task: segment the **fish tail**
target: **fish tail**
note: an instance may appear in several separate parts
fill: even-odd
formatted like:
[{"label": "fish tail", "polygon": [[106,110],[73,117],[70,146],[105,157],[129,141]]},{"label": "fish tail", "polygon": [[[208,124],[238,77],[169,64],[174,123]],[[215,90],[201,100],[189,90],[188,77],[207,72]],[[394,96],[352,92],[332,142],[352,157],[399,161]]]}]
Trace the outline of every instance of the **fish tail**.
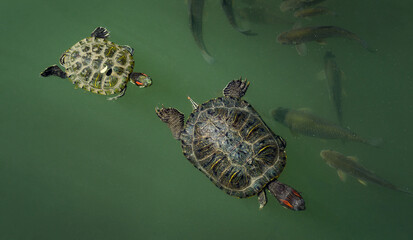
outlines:
[{"label": "fish tail", "polygon": [[366,140],[366,143],[374,147],[381,147],[383,143],[383,139],[381,138],[373,138]]},{"label": "fish tail", "polygon": [[340,126],[342,127],[344,126],[343,123],[343,116],[342,109],[339,107],[337,107],[337,115],[338,121]]},{"label": "fish tail", "polygon": [[210,64],[214,63],[215,61],[213,57],[207,52],[205,51],[201,51],[203,58]]},{"label": "fish tail", "polygon": [[408,194],[413,197],[413,192],[409,191],[409,189],[404,187],[398,187],[397,190],[404,193]]},{"label": "fish tail", "polygon": [[374,49],[369,46],[365,40],[361,39],[359,39],[360,42],[363,47],[364,48],[369,51],[369,52],[374,53],[378,51],[378,49]]}]

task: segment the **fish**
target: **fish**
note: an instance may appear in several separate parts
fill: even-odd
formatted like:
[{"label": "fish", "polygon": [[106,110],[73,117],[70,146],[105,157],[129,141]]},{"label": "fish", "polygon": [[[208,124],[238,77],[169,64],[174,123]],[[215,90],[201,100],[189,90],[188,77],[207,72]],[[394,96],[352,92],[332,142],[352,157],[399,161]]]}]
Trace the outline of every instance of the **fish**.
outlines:
[{"label": "fish", "polygon": [[362,39],[355,34],[345,29],[335,26],[314,26],[312,27],[297,27],[289,31],[284,32],[280,33],[277,37],[277,41],[282,44],[295,45],[300,55],[305,55],[305,53],[300,54],[300,47],[308,42],[315,41],[323,44],[326,38],[338,37],[353,40],[361,44],[361,46],[370,52],[376,52],[377,50],[372,49],[368,46],[367,42]]},{"label": "fish", "polygon": [[314,16],[322,15],[326,14],[335,16],[338,15],[334,12],[325,7],[318,6],[320,7],[316,7],[304,8],[296,10],[293,15],[297,18],[308,18]]},{"label": "fish", "polygon": [[289,11],[293,11],[297,9],[309,7],[325,1],[326,0],[284,0],[280,5],[280,10],[283,12]]},{"label": "fish", "polygon": [[189,22],[191,31],[197,45],[200,49],[202,55],[206,61],[210,64],[214,62],[214,59],[207,50],[204,43],[203,39],[202,30],[203,10],[204,6],[204,0],[188,0],[188,6]]},{"label": "fish", "polygon": [[254,35],[258,35],[250,30],[247,30],[240,28],[236,22],[233,10],[232,4],[232,0],[221,0],[221,5],[232,27],[241,33],[245,35],[253,36]]},{"label": "fish", "polygon": [[382,143],[382,138],[377,138],[367,139],[362,137],[350,130],[342,127],[323,118],[317,116],[313,114],[308,111],[300,110],[296,110],[280,107],[278,109],[273,109],[270,113],[273,118],[277,121],[281,123],[289,128],[293,134],[297,134],[324,139],[340,139],[345,141],[349,141],[358,142],[376,147],[380,147]]},{"label": "fish", "polygon": [[371,182],[387,188],[406,193],[413,194],[413,193],[404,188],[399,187],[380,177],[376,175],[371,171],[359,164],[357,158],[352,156],[346,156],[341,153],[331,150],[322,150],[320,153],[321,158],[331,167],[337,169],[338,177],[344,182],[346,178],[346,174],[349,174],[356,178],[361,183],[364,185],[368,184],[365,182]]},{"label": "fish", "polygon": [[342,83],[343,73],[336,62],[334,54],[330,51],[326,51],[324,58],[324,70],[328,85],[329,89],[330,97],[334,105],[340,125],[343,126],[342,100]]}]

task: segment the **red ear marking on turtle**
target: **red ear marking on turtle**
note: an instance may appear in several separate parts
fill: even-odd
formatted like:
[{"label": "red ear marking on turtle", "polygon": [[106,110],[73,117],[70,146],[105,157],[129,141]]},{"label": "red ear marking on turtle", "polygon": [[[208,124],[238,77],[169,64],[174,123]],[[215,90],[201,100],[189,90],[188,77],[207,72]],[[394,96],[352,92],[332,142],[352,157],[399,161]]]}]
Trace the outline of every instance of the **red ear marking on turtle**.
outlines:
[{"label": "red ear marking on turtle", "polygon": [[291,209],[293,209],[293,206],[286,200],[281,200],[282,203]]},{"label": "red ear marking on turtle", "polygon": [[300,194],[294,190],[292,190],[292,193],[297,196],[297,197],[302,198]]}]

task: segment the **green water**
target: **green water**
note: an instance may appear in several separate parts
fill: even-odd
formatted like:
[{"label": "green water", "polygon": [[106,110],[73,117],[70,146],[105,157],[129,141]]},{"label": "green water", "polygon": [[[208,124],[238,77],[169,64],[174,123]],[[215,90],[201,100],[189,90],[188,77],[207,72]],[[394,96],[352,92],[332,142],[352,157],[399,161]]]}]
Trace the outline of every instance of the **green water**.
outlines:
[{"label": "green water", "polygon": [[[325,16],[303,21],[303,25],[337,25],[355,32],[379,52],[373,54],[368,52],[356,43],[341,39],[329,39],[327,45],[308,44],[309,55],[301,58],[292,47],[276,43],[276,35],[291,28],[292,24],[281,23],[259,24],[246,21],[241,22],[259,34],[253,37],[244,36],[231,28],[218,1],[206,1],[204,19],[204,41],[216,61],[209,65],[202,57],[189,31],[187,6],[184,0],[168,1],[145,0],[125,1],[5,1],[1,2],[0,13],[1,24],[0,141],[0,240],[42,239],[413,239],[413,197],[372,184],[366,187],[349,177],[346,183],[340,181],[335,171],[321,160],[319,153],[321,149],[331,149],[358,157],[363,165],[397,185],[413,188],[412,127],[413,118],[411,60],[413,33],[411,29],[413,4],[408,1],[326,1],[324,5],[339,13],[339,17]],[[279,179],[299,190],[305,199],[307,209],[301,213],[283,209],[271,195],[265,209],[259,211],[257,198],[238,199],[227,195],[216,187],[181,155],[180,144],[172,138],[170,132],[154,113],[155,106],[174,106],[187,115],[192,111],[187,95],[199,103],[220,95],[223,88],[231,79],[247,76],[251,84],[245,98],[253,105],[273,131],[287,140],[288,164]],[[111,40],[120,44],[127,44],[135,48],[136,69],[152,76],[154,85],[146,89],[129,87],[124,97],[117,101],[106,101],[105,97],[74,89],[70,82],[56,77],[42,78],[38,75],[45,67],[57,63],[62,52],[90,33],[96,26],[106,26],[111,32]],[[286,128],[270,118],[268,112],[275,107],[308,108],[320,116],[335,120],[335,113],[328,96],[326,82],[316,77],[323,67],[323,56],[326,50],[333,50],[345,75],[344,122],[360,135],[383,138],[386,144],[380,149],[350,142],[328,141],[294,135]],[[281,14],[277,6],[280,1],[273,1],[274,12],[291,21],[290,13]]]}]

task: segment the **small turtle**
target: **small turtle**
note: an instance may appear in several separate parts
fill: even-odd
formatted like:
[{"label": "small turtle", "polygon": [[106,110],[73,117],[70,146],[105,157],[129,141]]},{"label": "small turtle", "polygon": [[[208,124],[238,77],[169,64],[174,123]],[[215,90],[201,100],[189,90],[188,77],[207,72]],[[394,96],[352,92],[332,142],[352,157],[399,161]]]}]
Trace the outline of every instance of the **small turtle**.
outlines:
[{"label": "small turtle", "polygon": [[64,52],[60,58],[60,64],[65,68],[65,72],[56,65],[50,66],[41,73],[41,76],[46,77],[53,75],[63,78],[69,78],[76,88],[82,88],[90,92],[105,95],[119,94],[113,97],[107,99],[109,100],[115,100],[123,96],[125,93],[128,81],[132,82],[133,84],[142,88],[150,86],[152,82],[151,78],[145,74],[133,72],[134,64],[133,55],[134,51],[131,47],[126,45],[120,46],[108,40],[109,35],[109,31],[102,27],[97,27],[91,34],[91,36],[81,40]]},{"label": "small turtle", "polygon": [[212,99],[203,104],[199,105],[189,98],[194,109],[184,125],[184,115],[175,108],[155,108],[156,113],[163,122],[167,123],[174,137],[181,142],[184,155],[193,165],[207,176],[216,186],[232,196],[243,198],[257,195],[261,208],[267,203],[265,192],[266,187],[284,207],[294,210],[305,210],[304,200],[297,191],[287,185],[282,183],[277,180],[286,163],[286,155],[285,151],[286,143],[283,138],[274,134],[263,121],[259,115],[249,103],[241,99],[247,90],[250,83],[240,79],[231,81],[223,90],[223,97]]}]

